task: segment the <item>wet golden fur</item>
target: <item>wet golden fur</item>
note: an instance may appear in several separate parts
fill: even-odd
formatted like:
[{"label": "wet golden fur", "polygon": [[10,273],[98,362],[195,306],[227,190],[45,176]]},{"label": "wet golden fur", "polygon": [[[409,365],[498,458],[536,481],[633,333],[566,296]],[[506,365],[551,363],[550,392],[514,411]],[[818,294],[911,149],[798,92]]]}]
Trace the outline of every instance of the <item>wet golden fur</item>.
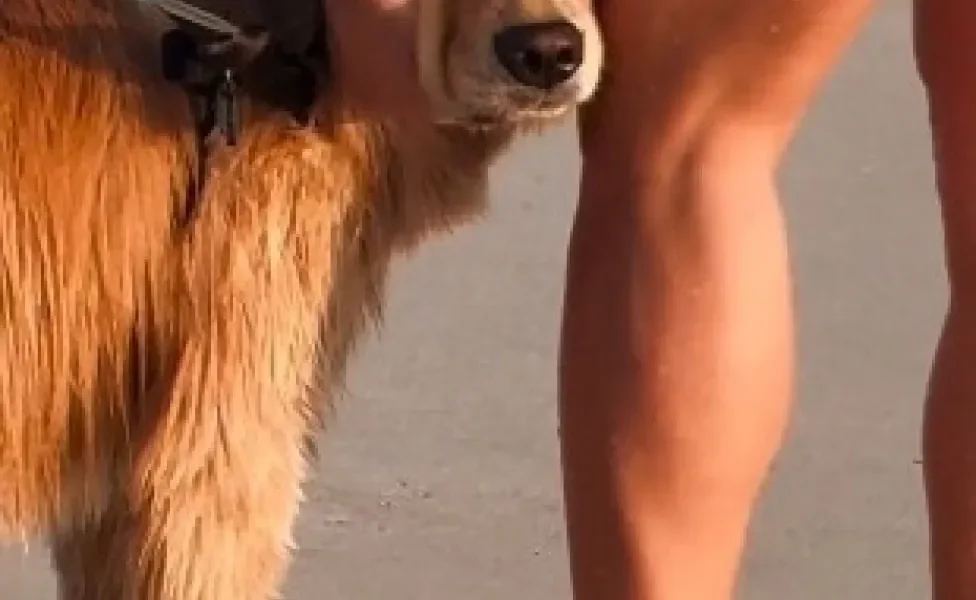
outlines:
[{"label": "wet golden fur", "polygon": [[407,136],[359,116],[342,102],[341,83],[317,106],[314,129],[293,129],[280,117],[250,106],[240,146],[214,152],[203,199],[189,227],[179,225],[196,151],[184,95],[156,74],[156,25],[125,0],[1,0],[0,15],[0,538],[40,535],[51,540],[62,598],[77,600],[255,600],[273,597],[283,575],[313,436],[339,385],[352,345],[381,311],[389,259],[433,233],[462,223],[483,211],[486,168],[512,137],[514,126],[500,126],[488,132],[429,127]]}]

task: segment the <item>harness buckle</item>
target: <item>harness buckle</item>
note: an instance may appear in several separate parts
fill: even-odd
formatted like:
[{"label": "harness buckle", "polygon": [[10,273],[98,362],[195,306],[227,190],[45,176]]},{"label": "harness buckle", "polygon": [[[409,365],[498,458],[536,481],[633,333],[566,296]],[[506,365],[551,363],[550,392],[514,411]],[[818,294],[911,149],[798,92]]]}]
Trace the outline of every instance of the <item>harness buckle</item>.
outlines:
[{"label": "harness buckle", "polygon": [[[177,28],[169,31],[162,37],[162,68],[164,77],[169,81],[183,85],[192,99],[199,134],[205,139],[216,133],[222,135],[229,146],[235,146],[239,137],[240,127],[241,64],[241,51],[236,40],[223,35],[212,42],[202,42],[184,30]],[[258,34],[248,38],[252,47],[262,48],[268,43]]]},{"label": "harness buckle", "polygon": [[175,26],[163,33],[160,42],[162,75],[168,81],[182,86],[190,102],[198,139],[197,172],[188,195],[186,222],[190,220],[202,193],[209,153],[207,142],[215,135],[221,135],[227,145],[233,147],[238,143],[242,126],[241,103],[244,94],[270,108],[286,112],[301,126],[308,125],[321,81],[331,76],[323,11],[322,0],[304,0],[312,3],[316,24],[310,45],[304,49],[288,49],[296,44],[291,39],[276,39],[268,28],[241,28],[195,6],[184,0],[141,0],[153,5],[169,17]]}]

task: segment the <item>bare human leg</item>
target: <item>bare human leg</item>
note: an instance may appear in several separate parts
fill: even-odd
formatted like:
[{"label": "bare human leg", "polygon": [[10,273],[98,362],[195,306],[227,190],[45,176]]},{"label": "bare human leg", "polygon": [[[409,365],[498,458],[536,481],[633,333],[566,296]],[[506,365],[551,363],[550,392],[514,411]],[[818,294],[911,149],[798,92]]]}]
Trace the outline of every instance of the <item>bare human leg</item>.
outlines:
[{"label": "bare human leg", "polygon": [[930,519],[933,598],[937,600],[970,600],[976,597],[976,371],[973,367],[976,356],[976,166],[976,5],[967,0],[916,0],[916,52],[919,71],[928,93],[938,186],[943,215],[950,291],[950,301],[930,380],[923,430],[924,475]]},{"label": "bare human leg", "polygon": [[580,203],[570,245],[560,364],[561,430],[572,577],[577,600],[724,600],[732,595],[751,510],[784,432],[793,384],[793,324],[786,244],[775,181],[778,163],[819,84],[873,6],[873,0],[815,0],[731,2],[716,0],[603,0],[602,17],[608,39],[608,76],[601,94],[587,110],[581,127],[584,163]]}]

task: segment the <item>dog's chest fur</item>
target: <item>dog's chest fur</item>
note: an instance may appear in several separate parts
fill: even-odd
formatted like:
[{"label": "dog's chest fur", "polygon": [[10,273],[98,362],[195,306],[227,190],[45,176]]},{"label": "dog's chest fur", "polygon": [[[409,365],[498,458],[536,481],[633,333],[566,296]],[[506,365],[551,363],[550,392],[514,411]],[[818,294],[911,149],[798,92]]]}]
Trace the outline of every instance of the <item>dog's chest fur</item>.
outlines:
[{"label": "dog's chest fur", "polygon": [[[481,212],[487,163],[507,142],[512,132],[477,134],[428,128],[404,137],[357,115],[341,102],[341,75],[317,109],[314,129],[294,129],[282,118],[251,107],[239,147],[214,151],[199,207],[189,225],[180,225],[196,151],[185,95],[160,79],[152,26],[127,0],[3,0],[0,10],[0,292],[0,518],[0,534],[45,527],[59,510],[98,512],[107,488],[137,485],[128,478],[136,465],[157,477],[180,478],[152,446],[164,442],[183,454],[181,468],[190,471],[209,449],[246,451],[244,435],[213,436],[212,447],[182,448],[192,429],[226,429],[236,421],[261,422],[271,431],[310,433],[324,403],[339,384],[351,346],[367,324],[380,315],[387,266],[393,253],[411,247],[433,231],[449,228]],[[302,470],[304,457],[295,455],[290,464]]]}]

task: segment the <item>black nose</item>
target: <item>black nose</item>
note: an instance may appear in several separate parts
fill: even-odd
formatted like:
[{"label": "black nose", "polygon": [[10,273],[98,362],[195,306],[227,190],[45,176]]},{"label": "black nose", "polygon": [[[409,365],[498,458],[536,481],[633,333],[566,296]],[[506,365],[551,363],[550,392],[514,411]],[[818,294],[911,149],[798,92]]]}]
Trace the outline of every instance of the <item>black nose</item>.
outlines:
[{"label": "black nose", "polygon": [[570,79],[582,63],[584,42],[581,32],[571,23],[564,21],[547,22],[511,25],[496,34],[494,40],[494,50],[499,61],[512,77],[521,84],[539,89],[550,90]]}]

